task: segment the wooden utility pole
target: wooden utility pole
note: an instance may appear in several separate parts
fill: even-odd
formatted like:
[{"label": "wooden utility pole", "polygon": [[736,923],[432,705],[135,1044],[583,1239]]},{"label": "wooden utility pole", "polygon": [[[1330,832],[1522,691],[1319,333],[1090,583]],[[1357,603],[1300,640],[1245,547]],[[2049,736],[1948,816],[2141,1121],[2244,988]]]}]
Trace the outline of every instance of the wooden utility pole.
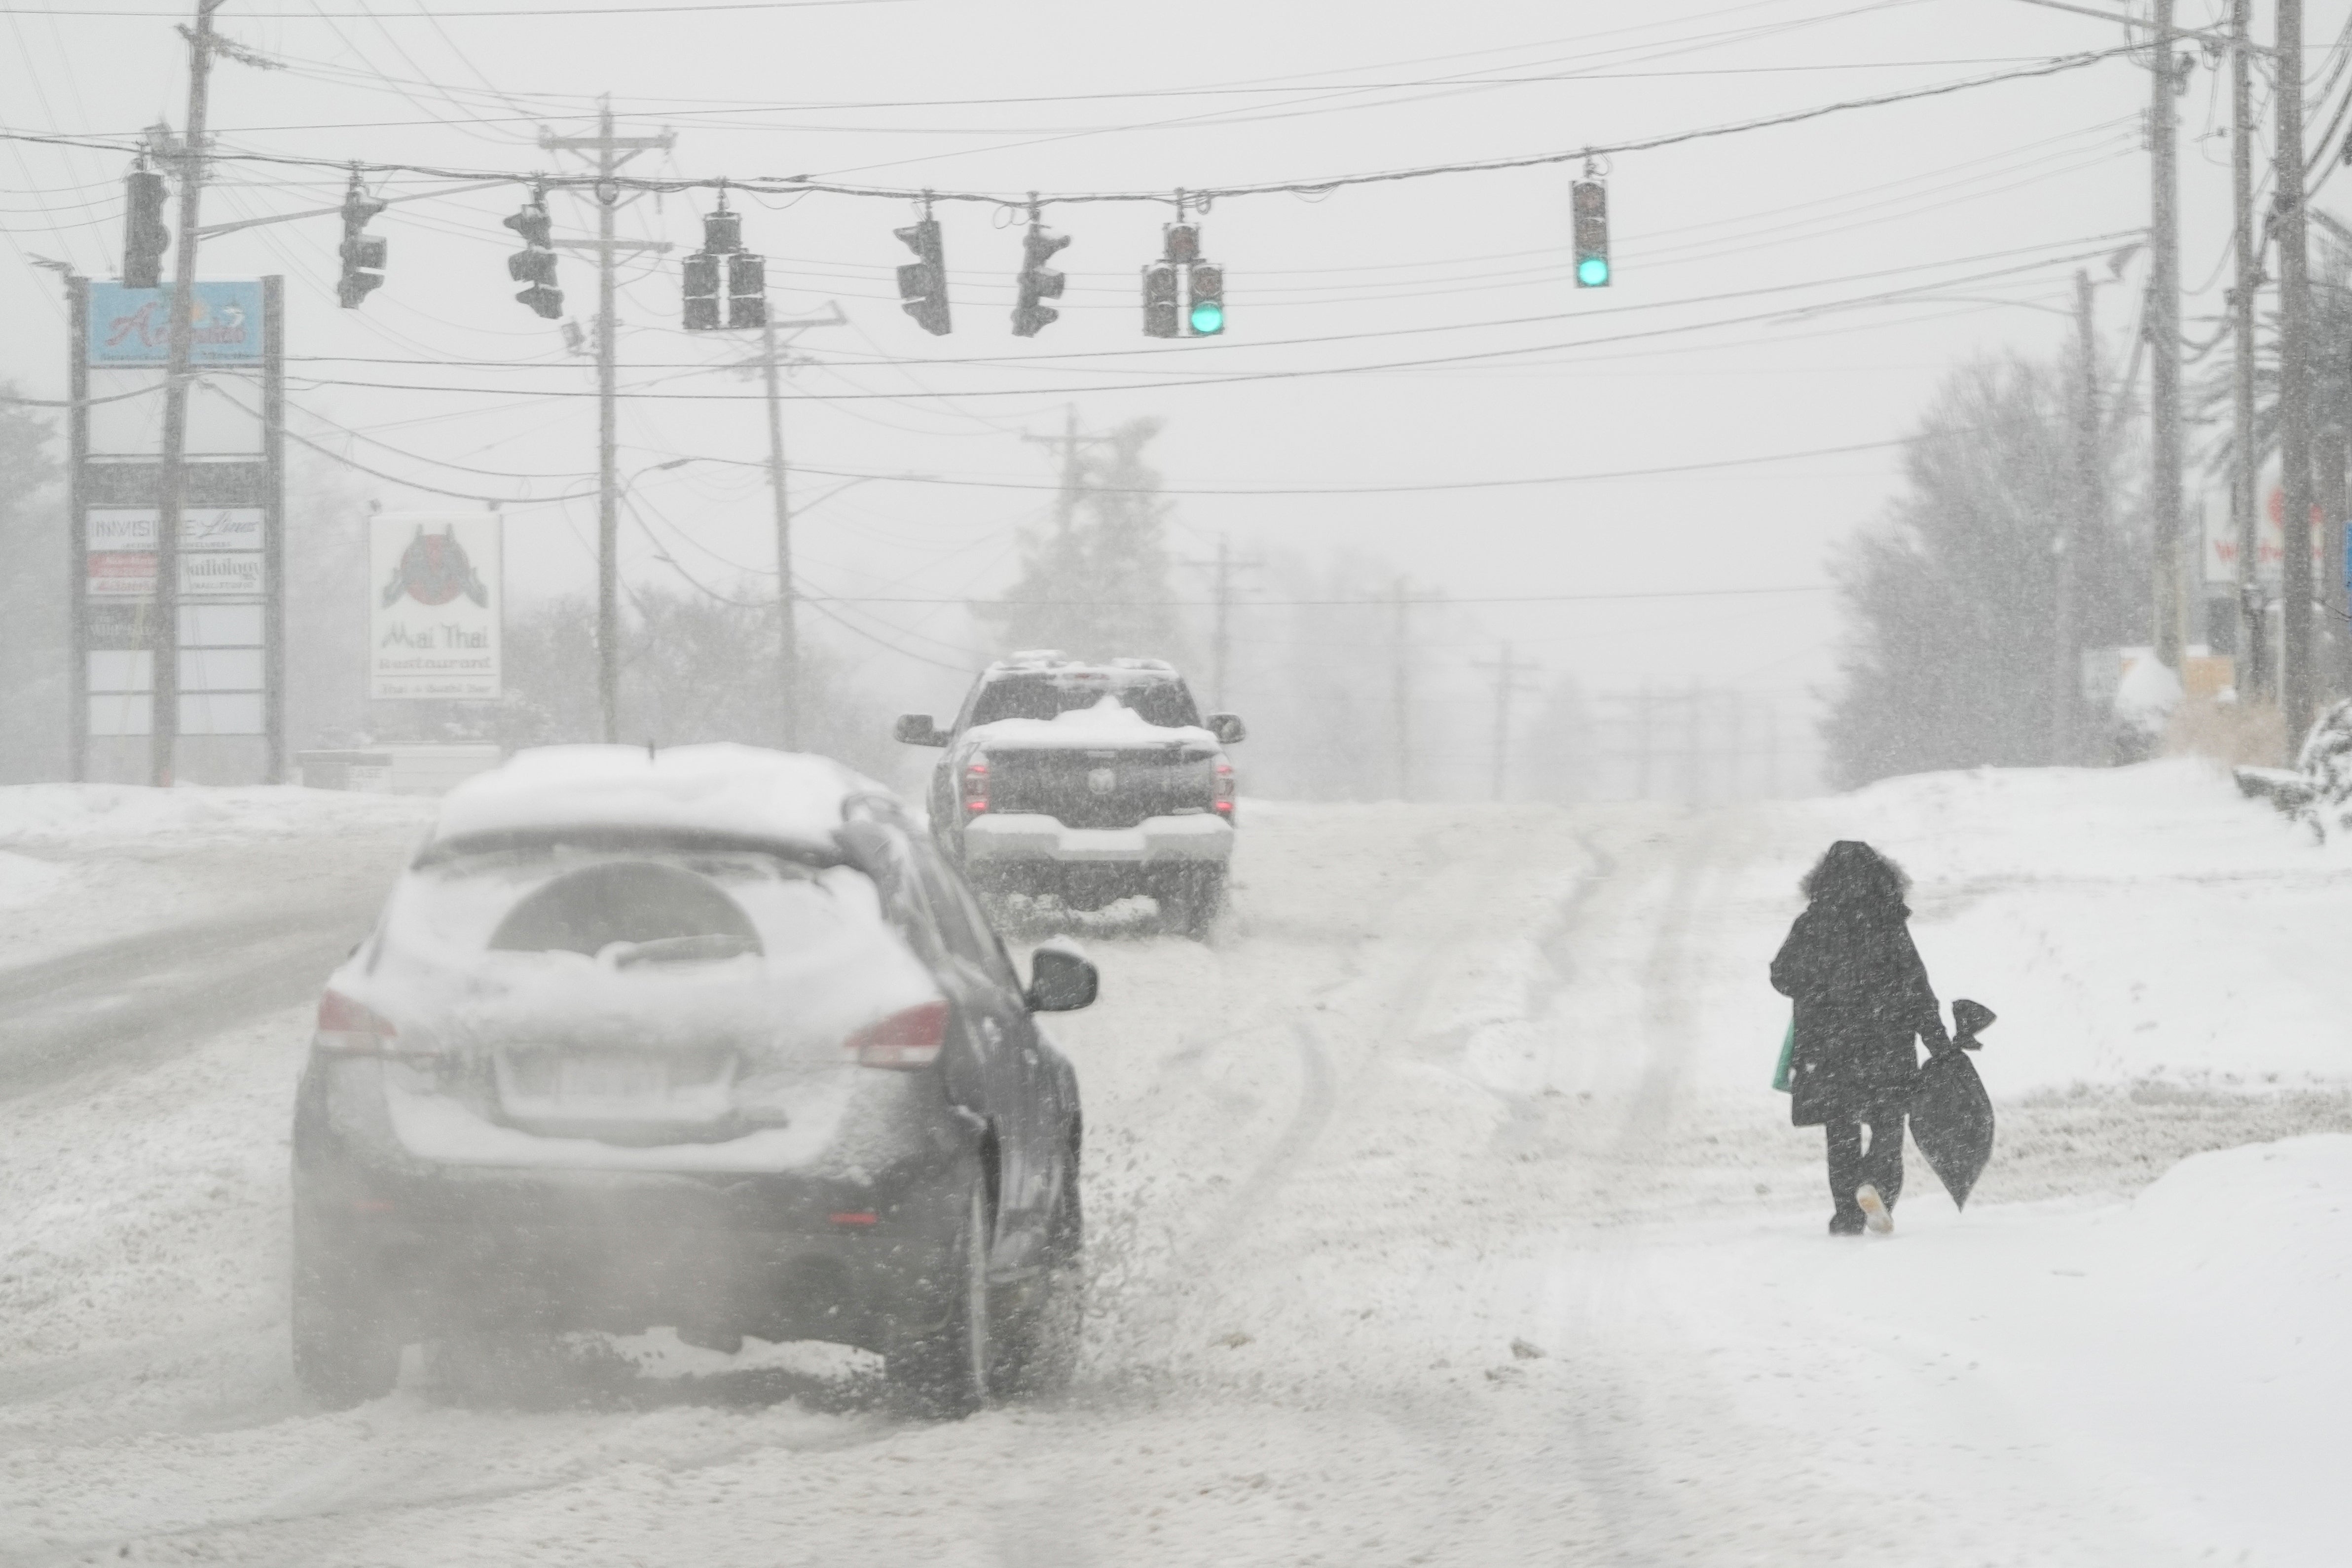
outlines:
[{"label": "wooden utility pole", "polygon": [[2237,541],[2237,585],[2241,623],[2236,646],[2234,683],[2242,700],[2259,702],[2270,699],[2273,686],[2265,598],[2262,586],[2254,422],[2256,354],[2255,300],[2263,277],[2263,250],[2254,219],[2253,151],[2256,129],[2252,101],[2249,42],[2252,0],[2232,0],[2231,21],[2233,126],[2231,142],[2234,283],[2230,298],[2233,342],[2233,397],[2232,464],[2230,476],[2232,536]]},{"label": "wooden utility pole", "polygon": [[[762,315],[762,349],[756,361],[739,363],[738,370],[760,369],[763,377],[770,457],[768,465],[776,543],[779,622],[778,671],[782,746],[790,751],[801,745],[802,714],[804,695],[797,633],[796,591],[791,536],[791,513],[781,405],[781,371],[789,363],[807,362],[791,353],[791,345],[802,329],[846,323],[836,301],[828,303],[827,316],[778,322],[772,310]],[[778,326],[793,329],[793,337],[779,343]]]},{"label": "wooden utility pole", "polygon": [[2292,762],[2315,716],[2317,685],[2313,632],[2310,512],[2313,499],[2309,392],[2309,320],[2302,83],[2303,0],[2278,0],[2275,16],[2276,136],[2273,196],[2281,300],[2280,428],[2283,503],[2283,700],[2286,759]]},{"label": "wooden utility pole", "polygon": [[599,389],[598,643],[598,687],[604,740],[609,743],[619,740],[618,689],[619,658],[617,542],[619,485],[617,470],[616,257],[620,253],[667,252],[667,242],[624,241],[615,237],[615,217],[621,193],[615,176],[622,166],[642,152],[670,149],[675,136],[618,137],[608,97],[600,107],[597,134],[586,137],[541,136],[542,149],[594,154],[597,177],[592,193],[598,207],[598,237],[593,241],[557,240],[559,247],[595,252],[599,267],[596,349]]},{"label": "wooden utility pole", "polygon": [[2076,608],[2076,562],[2084,538],[2095,536],[2105,517],[2097,360],[2091,282],[2086,271],[2078,270],[2075,281],[2077,329],[2076,477],[2074,506],[2061,514],[2054,550],[2053,649],[2048,753],[2050,763],[2063,766],[2075,760],[2075,697],[2081,682]]},{"label": "wooden utility pole", "polygon": [[1505,797],[1507,770],[1510,711],[1514,696],[1528,687],[1522,677],[1538,670],[1538,664],[1515,660],[1509,641],[1500,643],[1498,658],[1493,661],[1474,661],[1474,667],[1492,671],[1495,680],[1495,704],[1491,768],[1491,799],[1500,802]]},{"label": "wooden utility pole", "polygon": [[2182,464],[2178,183],[2175,93],[2178,68],[2174,56],[2174,0],[2155,0],[2151,68],[2152,96],[2148,124],[2152,172],[2150,237],[2152,265],[2145,329],[2149,349],[2153,461],[2149,495],[2153,539],[2153,641],[2158,661],[2179,672],[2184,642],[2181,548]]},{"label": "wooden utility pole", "polygon": [[[186,423],[202,194],[207,132],[209,70],[215,40],[211,19],[225,0],[197,0],[194,28],[189,34],[190,70],[184,156],[182,161],[177,250],[168,323],[162,462],[155,554],[154,613],[150,626],[151,674],[151,784],[161,788],[173,783],[179,724],[179,546],[186,499]],[[77,359],[87,350],[79,340],[73,347]]]}]

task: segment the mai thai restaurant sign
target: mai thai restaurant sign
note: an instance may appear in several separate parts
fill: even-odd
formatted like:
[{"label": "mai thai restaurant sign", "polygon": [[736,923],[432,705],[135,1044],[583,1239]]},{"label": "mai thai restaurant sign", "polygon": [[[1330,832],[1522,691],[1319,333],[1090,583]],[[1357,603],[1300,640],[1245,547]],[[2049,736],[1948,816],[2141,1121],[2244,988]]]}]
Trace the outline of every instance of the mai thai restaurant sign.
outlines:
[{"label": "mai thai restaurant sign", "polygon": [[501,695],[502,519],[497,513],[381,513],[371,519],[370,696],[379,699],[423,698],[494,700]]},{"label": "mai thai restaurant sign", "polygon": [[[130,288],[111,280],[91,279],[89,284],[87,360],[91,366],[163,365],[168,359],[171,288]],[[259,364],[264,361],[263,287],[259,279],[198,282],[194,287],[191,311],[191,362],[198,365]]]}]

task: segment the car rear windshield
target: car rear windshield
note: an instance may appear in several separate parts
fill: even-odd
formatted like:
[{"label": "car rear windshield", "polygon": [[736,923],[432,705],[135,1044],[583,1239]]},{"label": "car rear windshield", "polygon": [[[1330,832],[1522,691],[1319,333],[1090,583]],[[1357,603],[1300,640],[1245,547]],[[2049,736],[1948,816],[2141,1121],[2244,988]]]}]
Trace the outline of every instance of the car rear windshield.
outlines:
[{"label": "car rear windshield", "polygon": [[989,683],[979,694],[971,723],[978,726],[1007,719],[1051,720],[1061,713],[1095,706],[1108,692],[1154,726],[1177,727],[1199,726],[1200,716],[1190,693],[1181,680],[1165,676],[1140,679],[1101,673],[1055,672],[1008,675]]}]

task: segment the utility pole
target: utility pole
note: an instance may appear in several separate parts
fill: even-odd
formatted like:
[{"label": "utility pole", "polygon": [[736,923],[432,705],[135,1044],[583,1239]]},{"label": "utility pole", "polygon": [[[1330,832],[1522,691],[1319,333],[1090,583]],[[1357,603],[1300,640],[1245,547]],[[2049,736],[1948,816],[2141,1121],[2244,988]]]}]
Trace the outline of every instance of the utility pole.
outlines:
[{"label": "utility pole", "polygon": [[[787,364],[807,362],[790,351],[801,330],[846,323],[836,301],[828,303],[827,316],[778,322],[772,310],[762,318],[762,349],[756,361],[742,362],[738,370],[760,369],[764,382],[771,487],[776,543],[779,622],[779,689],[783,747],[792,751],[799,748],[803,689],[796,619],[796,589],[793,559],[787,468],[782,421],[780,373]],[[793,337],[779,343],[777,327],[793,329]]]},{"label": "utility pole", "polygon": [[2281,300],[2280,426],[2284,558],[2282,564],[2284,740],[2287,761],[2293,761],[2314,718],[2317,688],[2313,632],[2310,512],[2313,499],[2308,366],[2309,299],[2308,295],[2303,110],[2303,0],[2278,0],[2275,16],[2276,147],[2273,182]]},{"label": "utility pole", "polygon": [[1505,798],[1508,749],[1510,707],[1515,695],[1528,688],[1521,676],[1533,673],[1539,667],[1532,663],[1515,661],[1510,642],[1502,642],[1498,658],[1494,661],[1474,661],[1474,667],[1492,671],[1495,677],[1495,706],[1492,758],[1491,799],[1499,802]]},{"label": "utility pole", "polygon": [[2105,521],[2105,504],[2097,360],[2091,282],[2087,271],[2078,269],[2075,280],[2077,329],[2076,485],[2075,506],[2061,515],[2054,550],[2053,658],[2048,751],[2050,763],[2063,766],[2075,760],[2075,694],[2081,682],[2076,619],[2076,563],[2082,538],[2095,532]]},{"label": "utility pole", "polygon": [[1211,699],[1212,709],[1223,710],[1228,705],[1231,613],[1234,601],[1234,580],[1239,574],[1260,570],[1265,564],[1261,558],[1237,559],[1231,554],[1228,536],[1219,533],[1214,559],[1209,561],[1184,561],[1180,564],[1211,571],[1213,584],[1213,653]]},{"label": "utility pole", "polygon": [[1065,433],[1058,436],[1044,436],[1024,434],[1023,440],[1060,450],[1061,470],[1055,506],[1056,536],[1066,539],[1074,525],[1077,505],[1082,492],[1078,454],[1083,446],[1097,443],[1108,438],[1080,434],[1074,405],[1066,405]]},{"label": "utility pole", "polygon": [[598,206],[598,236],[594,241],[558,240],[562,248],[593,251],[599,266],[596,348],[599,388],[598,686],[604,740],[610,743],[619,740],[618,686],[619,670],[617,535],[619,488],[617,468],[616,257],[620,253],[667,252],[667,243],[617,240],[614,222],[621,193],[615,174],[642,152],[670,149],[675,138],[669,131],[652,137],[618,137],[607,96],[600,107],[597,134],[586,137],[561,137],[542,132],[539,142],[543,149],[594,154],[597,177],[592,193]]},{"label": "utility pole", "polygon": [[2265,702],[2273,694],[2266,610],[2261,581],[2254,417],[2256,351],[2255,303],[2263,275],[2263,247],[2255,236],[2252,158],[2255,131],[2249,43],[2252,0],[2231,0],[2233,252],[2236,282],[2230,298],[2234,344],[2232,465],[2230,477],[2232,531],[2237,542],[2237,583],[2241,622],[2233,681],[2242,699]]},{"label": "utility pole", "polygon": [[2180,670],[2183,648],[2181,545],[2182,466],[2178,183],[2175,114],[2174,0],[2155,0],[2151,64],[2152,97],[2148,126],[2152,177],[2150,234],[2152,265],[2145,329],[2151,357],[2152,471],[2150,487],[2153,540],[2153,641],[2158,660],[2176,672]]},{"label": "utility pole", "polygon": [[192,313],[197,274],[201,199],[207,134],[209,68],[216,42],[211,19],[225,0],[198,0],[194,29],[189,34],[190,71],[184,157],[182,161],[178,244],[168,325],[162,463],[155,554],[154,612],[151,625],[151,784],[167,788],[173,783],[179,724],[178,608],[180,537],[186,499],[185,452],[189,371],[192,353]]}]

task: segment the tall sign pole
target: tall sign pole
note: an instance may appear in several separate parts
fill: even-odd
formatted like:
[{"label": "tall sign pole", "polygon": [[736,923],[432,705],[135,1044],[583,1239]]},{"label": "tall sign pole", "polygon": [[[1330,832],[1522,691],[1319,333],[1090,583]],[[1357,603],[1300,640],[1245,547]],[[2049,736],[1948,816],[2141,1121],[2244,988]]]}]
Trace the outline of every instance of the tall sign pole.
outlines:
[{"label": "tall sign pole", "polygon": [[2277,126],[2273,185],[2281,302],[2280,433],[2283,502],[2283,700],[2286,759],[2292,761],[2314,719],[2317,690],[2312,607],[2310,511],[2313,500],[2309,392],[2309,317],[2302,91],[2303,0],[2278,0],[2276,14]]},{"label": "tall sign pole", "polygon": [[225,0],[197,0],[194,28],[190,36],[190,75],[184,159],[182,163],[178,242],[168,326],[160,505],[157,524],[154,612],[151,628],[152,695],[150,783],[162,788],[173,784],[179,724],[178,613],[179,541],[186,499],[185,448],[188,386],[208,102],[208,76],[214,45],[212,16]]}]

